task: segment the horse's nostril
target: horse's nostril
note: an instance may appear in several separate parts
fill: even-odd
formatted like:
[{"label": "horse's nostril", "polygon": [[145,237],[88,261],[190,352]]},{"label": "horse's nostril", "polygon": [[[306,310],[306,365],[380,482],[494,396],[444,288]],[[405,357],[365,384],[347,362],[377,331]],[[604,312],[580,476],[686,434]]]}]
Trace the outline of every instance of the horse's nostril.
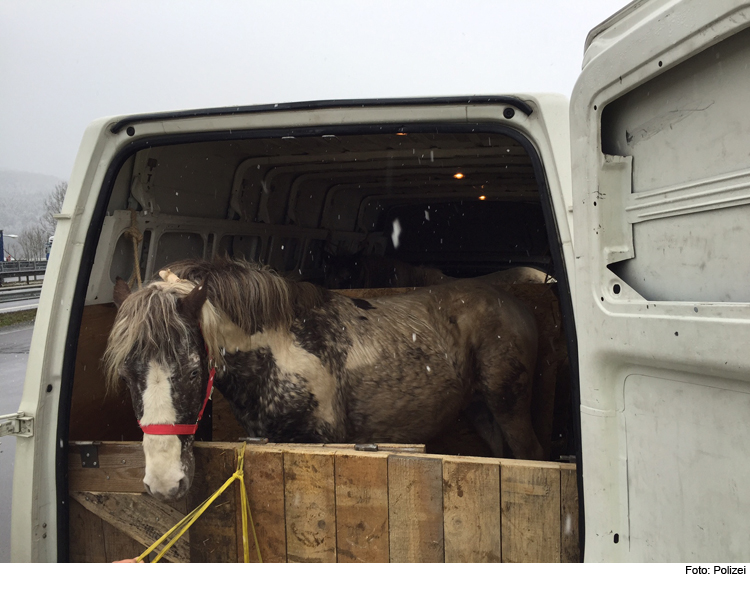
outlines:
[{"label": "horse's nostril", "polygon": [[189,486],[189,483],[187,478],[186,477],[180,480],[177,493],[178,498],[181,498],[186,493]]},{"label": "horse's nostril", "polygon": [[180,499],[185,496],[191,484],[189,476],[184,476],[179,482],[177,488],[175,492],[175,498]]}]

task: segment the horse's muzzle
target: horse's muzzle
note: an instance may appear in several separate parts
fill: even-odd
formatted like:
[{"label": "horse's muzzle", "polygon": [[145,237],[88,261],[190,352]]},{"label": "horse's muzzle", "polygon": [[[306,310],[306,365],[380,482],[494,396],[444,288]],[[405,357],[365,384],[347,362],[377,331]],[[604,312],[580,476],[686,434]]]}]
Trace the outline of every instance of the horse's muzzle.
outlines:
[{"label": "horse's muzzle", "polygon": [[177,484],[177,485],[165,491],[163,490],[154,490],[144,481],[144,487],[147,493],[160,501],[166,502],[170,502],[178,500],[184,497],[190,486],[190,482],[187,476],[184,476]]},{"label": "horse's muzzle", "polygon": [[145,490],[155,498],[162,501],[173,501],[184,497],[191,485],[194,472],[194,457],[192,451],[192,438],[186,438],[182,442],[180,437],[173,435],[144,435],[143,447],[145,458],[145,474],[143,479]]}]

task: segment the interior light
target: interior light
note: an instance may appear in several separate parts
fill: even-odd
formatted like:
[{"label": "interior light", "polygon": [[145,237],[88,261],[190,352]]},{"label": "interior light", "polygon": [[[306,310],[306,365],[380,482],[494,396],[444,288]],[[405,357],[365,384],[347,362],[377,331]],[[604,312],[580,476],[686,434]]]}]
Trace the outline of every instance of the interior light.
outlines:
[{"label": "interior light", "polygon": [[396,135],[401,136],[405,136],[408,134],[404,132],[397,132]]},{"label": "interior light", "polygon": [[486,200],[486,196],[485,195],[481,195],[480,197],[479,195],[479,200]]},{"label": "interior light", "polygon": [[460,179],[464,178],[464,174],[460,172],[458,172],[453,175],[455,179]]}]

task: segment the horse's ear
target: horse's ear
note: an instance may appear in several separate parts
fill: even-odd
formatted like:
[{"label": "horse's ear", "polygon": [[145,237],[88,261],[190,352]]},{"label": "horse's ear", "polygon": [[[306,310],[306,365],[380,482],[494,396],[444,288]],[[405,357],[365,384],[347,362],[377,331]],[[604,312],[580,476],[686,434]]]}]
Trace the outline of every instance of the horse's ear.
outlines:
[{"label": "horse's ear", "polygon": [[203,283],[197,286],[185,297],[177,301],[177,310],[182,316],[188,319],[197,321],[200,317],[201,310],[207,298],[207,291],[206,287],[208,281],[206,277]]},{"label": "horse's ear", "polygon": [[121,277],[117,276],[116,281],[113,292],[113,300],[118,310],[122,304],[125,300],[131,293],[130,289],[126,281],[124,281]]}]

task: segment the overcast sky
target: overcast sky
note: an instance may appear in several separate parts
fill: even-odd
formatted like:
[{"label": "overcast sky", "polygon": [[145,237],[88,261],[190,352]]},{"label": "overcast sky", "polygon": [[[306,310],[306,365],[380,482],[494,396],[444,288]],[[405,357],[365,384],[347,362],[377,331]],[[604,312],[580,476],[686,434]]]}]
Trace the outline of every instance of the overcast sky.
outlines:
[{"label": "overcast sky", "polygon": [[50,174],[67,180],[86,124],[102,116],[192,108],[326,99],[497,94],[532,91],[558,92],[569,96],[580,69],[587,31],[627,4],[628,0],[398,0],[394,1],[274,0],[269,1],[65,0],[0,0],[0,168]]}]

